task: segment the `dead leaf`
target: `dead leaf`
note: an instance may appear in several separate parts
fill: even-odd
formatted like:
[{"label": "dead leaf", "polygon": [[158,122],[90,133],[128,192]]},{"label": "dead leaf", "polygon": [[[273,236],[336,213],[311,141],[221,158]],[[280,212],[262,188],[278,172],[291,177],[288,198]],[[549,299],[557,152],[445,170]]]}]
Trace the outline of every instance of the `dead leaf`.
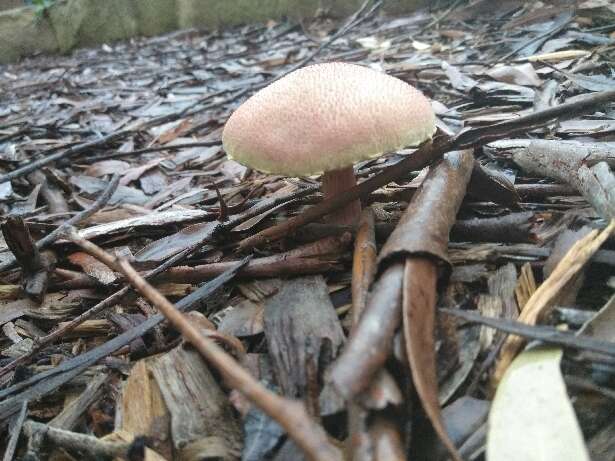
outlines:
[{"label": "dead leaf", "polygon": [[134,255],[137,262],[160,262],[200,242],[206,242],[211,238],[220,225],[216,220],[211,222],[195,224],[187,227],[176,233],[155,241],[146,246]]},{"label": "dead leaf", "polygon": [[506,372],[497,390],[489,416],[489,430],[487,440],[487,461],[511,461],[515,460],[540,461],[547,459],[567,461],[589,461],[587,450],[561,374],[560,365],[563,350],[553,347],[538,347],[524,352],[516,358]]},{"label": "dead leaf", "polygon": [[513,66],[497,66],[487,71],[487,75],[498,81],[519,85],[525,85],[538,87],[543,83],[536,73],[531,63],[522,64]]},{"label": "dead leaf", "polygon": [[76,252],[68,256],[68,258],[72,263],[81,267],[85,273],[97,280],[97,281],[103,285],[108,285],[114,283],[118,277],[108,266],[102,263],[95,258],[83,252]]}]

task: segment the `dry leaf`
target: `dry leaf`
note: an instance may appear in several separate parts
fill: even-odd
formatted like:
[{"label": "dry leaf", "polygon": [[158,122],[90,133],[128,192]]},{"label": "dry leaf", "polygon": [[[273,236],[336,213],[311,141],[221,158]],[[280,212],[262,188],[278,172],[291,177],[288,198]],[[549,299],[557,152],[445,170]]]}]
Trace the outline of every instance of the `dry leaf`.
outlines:
[{"label": "dry leaf", "polygon": [[547,460],[560,461],[589,461],[587,450],[572,406],[569,399],[560,369],[562,350],[554,347],[540,347],[523,352],[511,365],[504,376],[497,390],[489,416],[489,429],[487,439],[487,461],[543,461]]}]

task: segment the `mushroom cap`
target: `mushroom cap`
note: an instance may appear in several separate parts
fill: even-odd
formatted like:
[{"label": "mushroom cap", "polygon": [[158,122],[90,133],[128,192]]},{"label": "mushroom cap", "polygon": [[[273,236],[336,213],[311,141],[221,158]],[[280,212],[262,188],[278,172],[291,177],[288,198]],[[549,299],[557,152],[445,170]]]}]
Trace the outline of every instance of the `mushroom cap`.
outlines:
[{"label": "mushroom cap", "polygon": [[344,168],[358,161],[376,157],[406,146],[415,146],[430,138],[435,131],[435,117],[429,101],[421,92],[403,81],[363,66],[338,62],[307,66],[291,73],[257,92],[240,106],[231,116],[225,126],[222,137],[224,148],[229,158],[264,172],[295,176],[309,175]]}]

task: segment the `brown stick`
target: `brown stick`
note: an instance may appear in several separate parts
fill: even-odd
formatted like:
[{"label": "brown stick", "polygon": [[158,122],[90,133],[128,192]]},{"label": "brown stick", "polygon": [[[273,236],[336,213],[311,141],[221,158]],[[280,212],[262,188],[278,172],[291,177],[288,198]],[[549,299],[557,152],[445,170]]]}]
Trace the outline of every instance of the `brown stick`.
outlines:
[{"label": "brown stick", "polygon": [[354,341],[354,347],[346,347],[335,363],[331,370],[330,377],[331,382],[339,394],[347,400],[365,390],[372,381],[375,370],[379,369],[389,356],[392,348],[392,339],[401,322],[401,302],[403,263],[395,263],[386,268],[375,283],[366,308],[357,327],[353,332],[351,338],[369,338],[371,341]]},{"label": "brown stick", "polygon": [[[367,296],[377,268],[377,252],[375,238],[375,217],[372,208],[366,208],[361,214],[355,242],[353,261],[351,291],[352,295],[352,324],[351,331],[354,331],[367,302]],[[352,459],[362,459],[362,453],[369,453],[371,449],[371,442],[367,429],[367,425],[369,413],[356,402],[350,401],[348,405],[348,441],[349,449],[352,454]]]},{"label": "brown stick", "polygon": [[368,207],[363,212],[361,216],[355,242],[353,261],[351,290],[352,294],[352,314],[353,328],[358,322],[367,302],[367,296],[375,275],[377,268],[377,252],[375,236],[375,216],[373,210]]},{"label": "brown stick", "polygon": [[[347,232],[339,236],[328,237],[299,247],[286,252],[265,257],[253,259],[240,270],[239,276],[249,278],[290,276],[322,273],[343,268],[337,261],[340,253],[344,252],[352,240],[352,235]],[[193,266],[176,266],[153,278],[154,283],[199,283],[217,276],[237,264],[237,261],[226,261],[217,263]],[[61,269],[55,269],[55,273],[67,279],[54,285],[55,289],[74,289],[89,288],[99,286],[98,282],[87,274]]]},{"label": "brown stick", "polygon": [[271,392],[259,382],[227,353],[215,343],[201,334],[197,328],[162,295],[142,277],[127,261],[116,258],[94,244],[73,233],[70,239],[87,252],[115,270],[122,273],[135,289],[156,307],[167,319],[201,354],[209,362],[218,369],[230,386],[242,393],[255,405],[280,424],[299,447],[305,452],[309,459],[316,461],[326,460],[342,461],[341,451],[329,441],[324,430],[310,418],[303,404],[298,401],[284,398]]}]

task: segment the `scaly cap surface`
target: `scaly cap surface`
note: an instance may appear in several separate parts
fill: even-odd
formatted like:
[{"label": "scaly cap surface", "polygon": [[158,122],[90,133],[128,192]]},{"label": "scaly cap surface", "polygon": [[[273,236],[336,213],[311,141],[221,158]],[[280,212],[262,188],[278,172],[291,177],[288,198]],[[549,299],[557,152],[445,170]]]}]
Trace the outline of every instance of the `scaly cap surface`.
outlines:
[{"label": "scaly cap surface", "polygon": [[229,157],[243,164],[264,172],[295,176],[303,176],[334,170],[408,146],[417,145],[430,138],[435,131],[435,116],[428,100],[422,93],[403,81],[363,66],[336,62],[308,66],[293,72],[259,91],[242,104],[227,121],[222,137],[224,147]]}]

